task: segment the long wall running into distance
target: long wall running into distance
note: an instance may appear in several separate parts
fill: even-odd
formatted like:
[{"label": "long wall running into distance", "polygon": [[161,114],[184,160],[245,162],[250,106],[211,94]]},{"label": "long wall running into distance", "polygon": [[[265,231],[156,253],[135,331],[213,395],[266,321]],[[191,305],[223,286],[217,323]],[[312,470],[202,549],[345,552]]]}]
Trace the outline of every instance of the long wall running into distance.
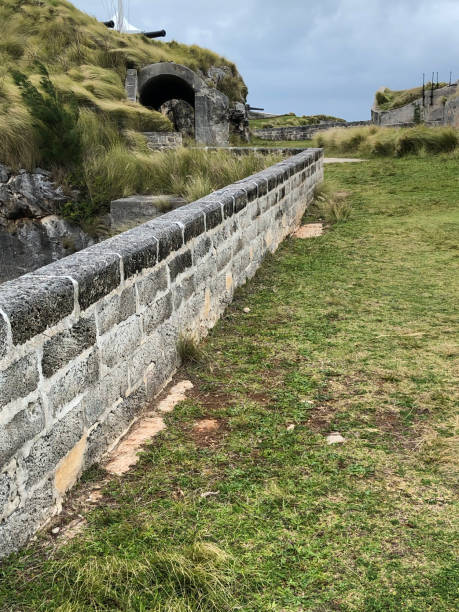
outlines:
[{"label": "long wall running into distance", "polygon": [[61,505],[66,492],[84,470],[98,461],[129,427],[142,409],[167,383],[179,365],[177,346],[180,335],[202,338],[215,323],[233,296],[234,290],[252,277],[262,262],[298,224],[323,174],[323,154],[321,149],[310,149],[277,165],[129,231],[0,286],[0,558],[21,546]]}]

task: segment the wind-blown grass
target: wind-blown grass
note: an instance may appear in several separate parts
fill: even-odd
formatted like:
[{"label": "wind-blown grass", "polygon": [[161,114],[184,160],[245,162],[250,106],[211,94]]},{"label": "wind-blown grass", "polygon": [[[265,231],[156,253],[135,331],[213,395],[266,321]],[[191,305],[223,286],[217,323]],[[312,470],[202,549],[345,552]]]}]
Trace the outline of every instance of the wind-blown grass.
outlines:
[{"label": "wind-blown grass", "polygon": [[141,67],[147,64],[163,61],[173,61],[205,74],[212,65],[228,67],[228,77],[220,84],[230,99],[245,101],[247,89],[234,64],[212,52],[194,45],[188,46],[173,41],[168,43],[148,39],[141,35],[125,35],[109,29],[65,0],[1,0],[0,10],[0,162],[15,167],[29,168],[40,162],[40,151],[33,120],[12,79],[10,70],[15,69],[25,74],[37,87],[39,79],[36,62],[43,64],[47,69],[58,92],[75,96],[81,109],[89,108],[113,119],[121,128],[148,131],[169,131],[173,128],[169,120],[159,113],[128,102],[123,86],[127,67]]},{"label": "wind-blown grass", "polygon": [[319,133],[313,139],[313,146],[325,147],[328,153],[353,154],[364,156],[383,156],[402,157],[409,154],[419,155],[424,153],[428,154],[447,153],[456,150],[459,144],[459,132],[456,128],[443,127],[445,128],[420,126],[412,128],[388,128],[373,126],[366,126],[353,128],[336,128]]}]

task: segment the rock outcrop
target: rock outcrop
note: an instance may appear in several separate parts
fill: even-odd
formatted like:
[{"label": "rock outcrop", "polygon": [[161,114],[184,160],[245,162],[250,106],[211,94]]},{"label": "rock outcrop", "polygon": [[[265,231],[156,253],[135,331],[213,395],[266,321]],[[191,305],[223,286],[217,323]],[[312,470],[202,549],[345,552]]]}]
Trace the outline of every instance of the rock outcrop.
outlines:
[{"label": "rock outcrop", "polygon": [[[21,170],[15,173],[5,166],[0,164],[0,283],[15,278],[91,245],[94,241],[77,226],[59,217],[61,206],[69,200],[62,188],[55,185],[52,181],[49,172],[38,168],[31,172]],[[78,196],[75,191],[73,197]]]}]

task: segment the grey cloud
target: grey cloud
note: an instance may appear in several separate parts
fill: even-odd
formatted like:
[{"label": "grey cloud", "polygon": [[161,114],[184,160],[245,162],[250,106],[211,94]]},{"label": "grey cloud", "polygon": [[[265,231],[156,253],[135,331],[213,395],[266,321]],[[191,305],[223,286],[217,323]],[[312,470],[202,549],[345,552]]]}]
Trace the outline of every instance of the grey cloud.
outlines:
[{"label": "grey cloud", "polygon": [[[327,113],[355,120],[368,118],[374,92],[383,84],[395,89],[418,85],[422,72],[440,71],[440,78],[448,79],[450,69],[455,79],[459,79],[459,53],[456,41],[459,16],[459,2],[453,0],[324,0],[320,2],[307,0],[234,0],[230,3],[218,3],[213,0],[171,0],[167,3],[149,0],[129,0],[129,21],[143,29],[165,28],[168,32],[168,38],[209,47],[236,62],[249,87],[249,101],[277,113],[294,111],[299,114]],[[103,0],[96,5],[91,0],[75,0],[76,6],[101,19],[108,19],[111,0]]]}]

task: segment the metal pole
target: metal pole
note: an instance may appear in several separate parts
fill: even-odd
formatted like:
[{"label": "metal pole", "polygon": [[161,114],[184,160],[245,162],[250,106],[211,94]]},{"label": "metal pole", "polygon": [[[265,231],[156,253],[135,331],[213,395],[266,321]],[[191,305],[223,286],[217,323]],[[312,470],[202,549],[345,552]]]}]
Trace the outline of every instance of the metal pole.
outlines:
[{"label": "metal pole", "polygon": [[430,104],[433,105],[434,89],[434,72],[432,73],[431,88],[431,99]]},{"label": "metal pole", "polygon": [[437,71],[436,75],[437,73],[437,85],[436,87],[438,90],[439,86],[439,74]]},{"label": "metal pole", "polygon": [[117,28],[119,32],[123,31],[124,22],[123,5],[123,0],[118,0],[118,7]]},{"label": "metal pole", "polygon": [[425,107],[425,73],[423,73],[423,86],[422,91],[423,107]]}]

